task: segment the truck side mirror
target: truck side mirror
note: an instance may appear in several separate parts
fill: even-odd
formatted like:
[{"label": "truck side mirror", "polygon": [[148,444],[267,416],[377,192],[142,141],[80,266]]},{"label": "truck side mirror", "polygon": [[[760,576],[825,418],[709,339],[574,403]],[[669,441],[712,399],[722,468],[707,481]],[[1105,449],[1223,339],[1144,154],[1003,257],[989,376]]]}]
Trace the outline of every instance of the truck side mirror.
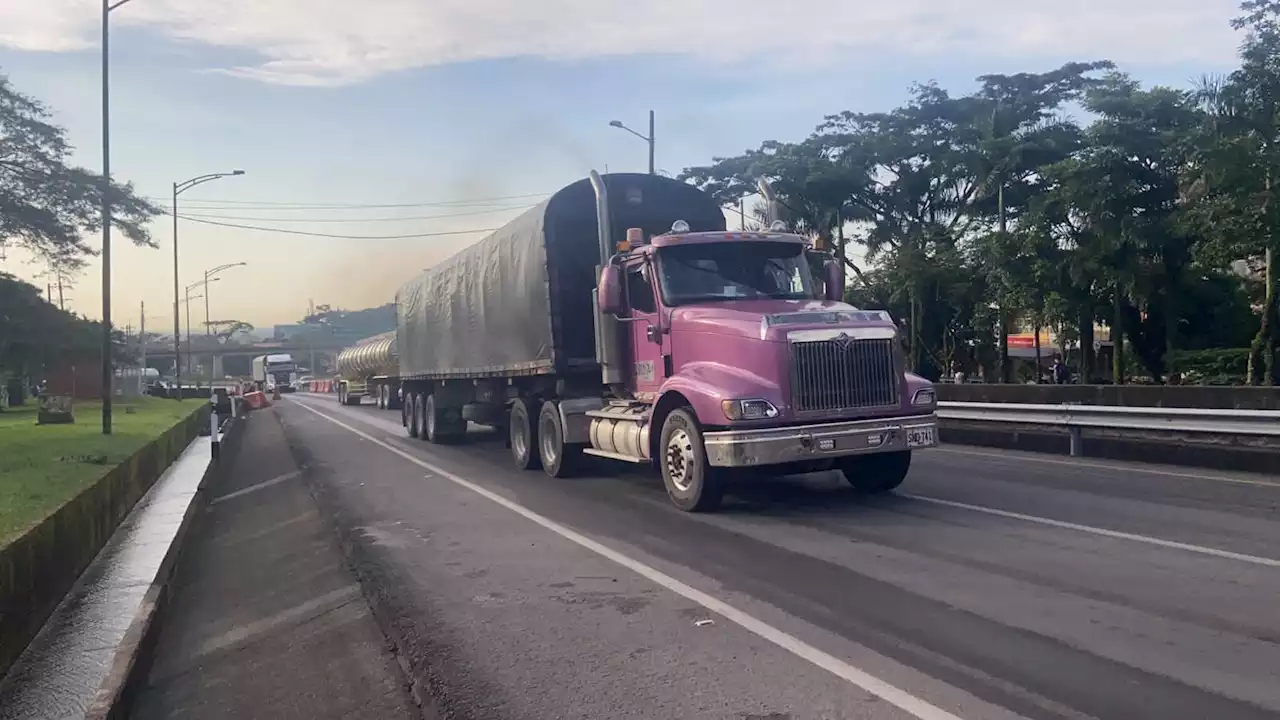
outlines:
[{"label": "truck side mirror", "polygon": [[837,302],[843,301],[845,285],[844,267],[838,259],[827,259],[824,264],[825,300]]},{"label": "truck side mirror", "polygon": [[621,270],[617,265],[609,264],[604,267],[601,272],[598,285],[598,302],[601,312],[608,315],[618,315],[625,311],[625,304],[623,299]]}]

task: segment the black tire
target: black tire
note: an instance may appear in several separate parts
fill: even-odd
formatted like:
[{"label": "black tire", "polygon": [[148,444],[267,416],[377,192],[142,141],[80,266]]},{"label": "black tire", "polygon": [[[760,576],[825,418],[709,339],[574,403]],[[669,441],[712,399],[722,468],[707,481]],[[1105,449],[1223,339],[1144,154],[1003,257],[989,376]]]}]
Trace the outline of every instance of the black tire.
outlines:
[{"label": "black tire", "polygon": [[720,507],[724,492],[723,473],[709,466],[706,457],[702,434],[693,412],[687,408],[680,408],[671,412],[663,422],[657,460],[670,499],[676,507],[686,512],[712,512]]},{"label": "black tire", "polygon": [[406,396],[404,413],[407,419],[409,434],[410,438],[418,438],[420,434],[420,430],[418,404],[418,394],[410,394]]},{"label": "black tire", "polygon": [[385,386],[377,386],[377,393],[375,399],[375,405],[378,410],[386,410],[386,390]]},{"label": "black tire", "polygon": [[557,403],[549,400],[542,404],[539,414],[537,431],[539,455],[544,472],[551,477],[562,478],[569,477],[576,473],[582,457],[582,446],[565,443],[565,431]]},{"label": "black tire", "polygon": [[338,402],[342,405],[346,405],[345,398],[345,392],[343,387],[339,386],[337,394],[338,396]]},{"label": "black tire", "polygon": [[522,470],[536,469],[540,465],[539,448],[536,425],[530,415],[529,402],[522,398],[517,398],[513,403],[509,414],[508,433],[511,452],[516,467]]},{"label": "black tire", "polygon": [[890,492],[900,486],[905,480],[909,470],[911,461],[911,450],[841,458],[836,465],[855,489],[866,493],[875,494]]}]

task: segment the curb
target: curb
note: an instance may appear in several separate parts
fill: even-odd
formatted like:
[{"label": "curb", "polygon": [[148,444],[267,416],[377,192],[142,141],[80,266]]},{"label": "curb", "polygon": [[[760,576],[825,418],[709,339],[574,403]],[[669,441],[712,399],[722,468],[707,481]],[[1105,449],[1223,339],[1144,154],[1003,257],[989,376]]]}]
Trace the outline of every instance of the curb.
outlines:
[{"label": "curb", "polygon": [[218,458],[211,460],[186,511],[175,535],[159,566],[156,575],[116,652],[107,675],[85,715],[85,720],[123,720],[130,712],[134,694],[150,669],[152,654],[161,626],[159,615],[166,602],[182,548],[200,514],[207,504],[209,484],[218,476],[220,470],[235,457],[248,415],[243,415],[229,421],[224,427]]}]

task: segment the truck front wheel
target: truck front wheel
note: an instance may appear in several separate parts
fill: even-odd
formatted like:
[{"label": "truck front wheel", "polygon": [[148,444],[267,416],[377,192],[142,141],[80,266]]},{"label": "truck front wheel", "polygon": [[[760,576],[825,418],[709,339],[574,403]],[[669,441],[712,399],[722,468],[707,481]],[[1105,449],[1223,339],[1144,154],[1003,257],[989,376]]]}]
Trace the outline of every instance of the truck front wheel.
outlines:
[{"label": "truck front wheel", "polygon": [[531,416],[529,403],[523,398],[518,398],[513,402],[510,412],[508,426],[508,435],[510,447],[516,467],[522,470],[536,469],[540,464],[536,426]]},{"label": "truck front wheel", "polygon": [[868,493],[882,493],[892,491],[902,484],[909,471],[911,459],[911,450],[839,458],[837,466],[844,475],[847,481],[857,490]]},{"label": "truck front wheel", "polygon": [[722,473],[708,464],[703,443],[703,437],[694,414],[687,408],[681,408],[671,412],[666,418],[662,427],[658,461],[666,489],[671,500],[679,509],[688,512],[708,512],[716,510],[722,502],[724,490]]}]

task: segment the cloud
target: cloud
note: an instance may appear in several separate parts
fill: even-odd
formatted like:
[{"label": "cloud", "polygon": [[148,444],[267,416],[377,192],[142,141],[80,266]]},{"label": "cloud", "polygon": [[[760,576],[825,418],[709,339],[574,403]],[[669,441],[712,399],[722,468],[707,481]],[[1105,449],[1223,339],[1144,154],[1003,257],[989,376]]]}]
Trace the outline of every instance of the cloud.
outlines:
[{"label": "cloud", "polygon": [[[911,54],[942,58],[959,55],[980,57],[1106,59],[1128,64],[1225,63],[1233,56],[1238,38],[1227,25],[1237,12],[1238,0],[1077,0],[1073,3],[1026,0],[987,0],[977,3],[948,0],[510,0],[219,0],[132,0],[112,14],[113,24],[146,28],[177,40],[254,53],[261,61],[251,65],[212,69],[265,82],[301,85],[343,85],[400,70],[477,60],[531,56],[563,60],[657,52],[703,57],[718,62],[767,57],[788,65],[835,61],[853,50],[881,57]],[[83,49],[96,44],[100,7],[97,0],[7,0],[0,3],[0,45],[21,50],[55,52]],[[874,72],[864,66],[851,72]]]}]

